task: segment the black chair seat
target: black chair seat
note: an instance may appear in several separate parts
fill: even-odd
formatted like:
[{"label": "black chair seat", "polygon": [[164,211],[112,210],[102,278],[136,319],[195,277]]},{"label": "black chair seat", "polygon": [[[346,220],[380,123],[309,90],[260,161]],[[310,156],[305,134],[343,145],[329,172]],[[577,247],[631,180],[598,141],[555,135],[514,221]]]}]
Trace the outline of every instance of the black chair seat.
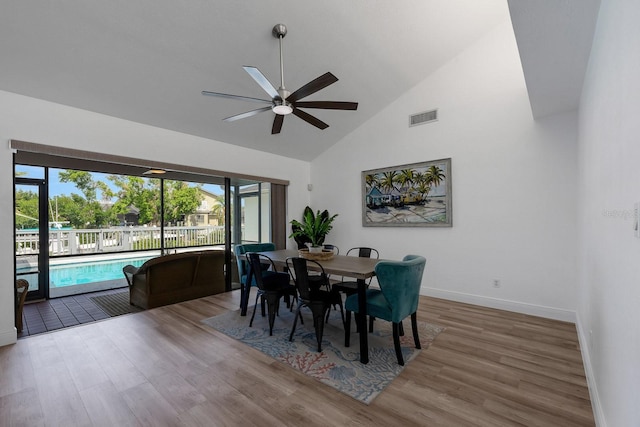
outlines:
[{"label": "black chair seat", "polygon": [[[324,319],[333,303],[340,307],[342,321],[344,327],[344,315],[342,299],[339,293],[334,290],[324,290],[329,288],[328,279],[321,265],[315,261],[297,257],[286,259],[287,266],[296,286],[298,293],[298,304],[290,336],[289,341],[293,340],[298,318],[302,321],[301,308],[306,307],[310,309],[312,313],[317,342],[317,348],[318,352],[322,351],[322,341],[324,326]],[[308,267],[308,263],[314,264],[321,272],[319,276],[314,276],[313,284],[310,279]]]},{"label": "black chair seat", "polygon": [[[254,320],[259,298],[261,302],[262,315],[265,316],[265,299],[267,304],[267,312],[269,319],[269,330],[270,336],[272,335],[273,327],[278,310],[280,298],[284,297],[288,307],[291,307],[291,303],[290,298],[297,299],[297,294],[296,287],[290,284],[290,279],[288,273],[279,272],[275,271],[275,265],[271,259],[263,254],[253,252],[247,254],[248,260],[255,280],[258,288],[253,312],[249,326],[251,327]],[[272,271],[267,275],[263,275],[263,264],[262,259],[271,265]]]}]

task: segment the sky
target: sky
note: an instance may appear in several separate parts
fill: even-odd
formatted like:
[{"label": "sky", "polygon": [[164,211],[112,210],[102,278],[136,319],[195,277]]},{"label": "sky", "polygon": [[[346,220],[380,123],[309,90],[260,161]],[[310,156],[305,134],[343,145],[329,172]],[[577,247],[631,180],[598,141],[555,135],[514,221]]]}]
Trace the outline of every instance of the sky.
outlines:
[{"label": "sky", "polygon": [[[61,169],[49,168],[49,197],[52,198],[59,195],[70,195],[71,193],[82,194],[73,183],[64,183],[59,181],[58,177],[58,173]],[[44,168],[32,166],[16,165],[16,173],[26,173],[19,176],[29,178],[44,178]],[[108,174],[95,172],[91,172],[93,179],[105,182],[109,187],[115,191],[117,191],[117,187],[111,183],[111,181],[107,179]],[[203,184],[201,188],[214,194],[222,194],[223,192],[220,185],[207,184]],[[100,193],[97,198],[100,199]]]}]

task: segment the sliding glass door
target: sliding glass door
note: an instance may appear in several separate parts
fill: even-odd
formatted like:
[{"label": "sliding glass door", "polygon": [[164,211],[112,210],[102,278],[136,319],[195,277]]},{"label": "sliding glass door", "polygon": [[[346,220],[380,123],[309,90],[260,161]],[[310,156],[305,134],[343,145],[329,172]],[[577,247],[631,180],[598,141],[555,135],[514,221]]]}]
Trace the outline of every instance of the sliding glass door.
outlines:
[{"label": "sliding glass door", "polygon": [[49,246],[57,243],[48,240],[48,229],[45,179],[17,178],[15,180],[15,252],[15,279],[25,279],[29,284],[27,299],[31,300],[36,299],[43,299],[48,297],[48,270],[47,265],[48,259],[47,254]]}]

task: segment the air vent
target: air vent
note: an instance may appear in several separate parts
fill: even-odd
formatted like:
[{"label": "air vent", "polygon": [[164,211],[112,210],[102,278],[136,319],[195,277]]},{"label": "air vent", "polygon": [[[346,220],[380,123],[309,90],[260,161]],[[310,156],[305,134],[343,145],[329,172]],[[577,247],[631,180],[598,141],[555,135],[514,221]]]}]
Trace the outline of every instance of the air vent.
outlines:
[{"label": "air vent", "polygon": [[428,123],[433,122],[438,120],[438,109],[433,110],[419,113],[409,116],[409,127],[415,126]]}]

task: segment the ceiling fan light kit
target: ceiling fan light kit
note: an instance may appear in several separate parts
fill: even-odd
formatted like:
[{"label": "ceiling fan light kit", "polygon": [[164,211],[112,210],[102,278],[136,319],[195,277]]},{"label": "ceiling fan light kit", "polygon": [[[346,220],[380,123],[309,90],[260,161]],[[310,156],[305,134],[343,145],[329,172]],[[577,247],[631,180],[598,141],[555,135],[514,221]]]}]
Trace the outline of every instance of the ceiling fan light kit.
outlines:
[{"label": "ceiling fan light kit", "polygon": [[272,134],[280,133],[285,115],[292,114],[320,129],[326,129],[329,125],[299,108],[306,108],[344,110],[356,110],[359,104],[355,102],[331,101],[316,101],[298,102],[302,99],[338,81],[337,77],[328,72],[306,84],[292,93],[285,89],[284,80],[284,66],[282,44],[282,39],[287,35],[287,27],[283,24],[276,24],[272,30],[273,36],[279,40],[280,50],[280,86],[277,90],[269,81],[256,67],[244,66],[243,68],[271,98],[270,100],[206,91],[202,91],[203,95],[220,97],[253,102],[257,102],[270,105],[264,107],[228,117],[222,120],[229,122],[253,116],[263,112],[271,110],[275,115],[272,130]]}]

